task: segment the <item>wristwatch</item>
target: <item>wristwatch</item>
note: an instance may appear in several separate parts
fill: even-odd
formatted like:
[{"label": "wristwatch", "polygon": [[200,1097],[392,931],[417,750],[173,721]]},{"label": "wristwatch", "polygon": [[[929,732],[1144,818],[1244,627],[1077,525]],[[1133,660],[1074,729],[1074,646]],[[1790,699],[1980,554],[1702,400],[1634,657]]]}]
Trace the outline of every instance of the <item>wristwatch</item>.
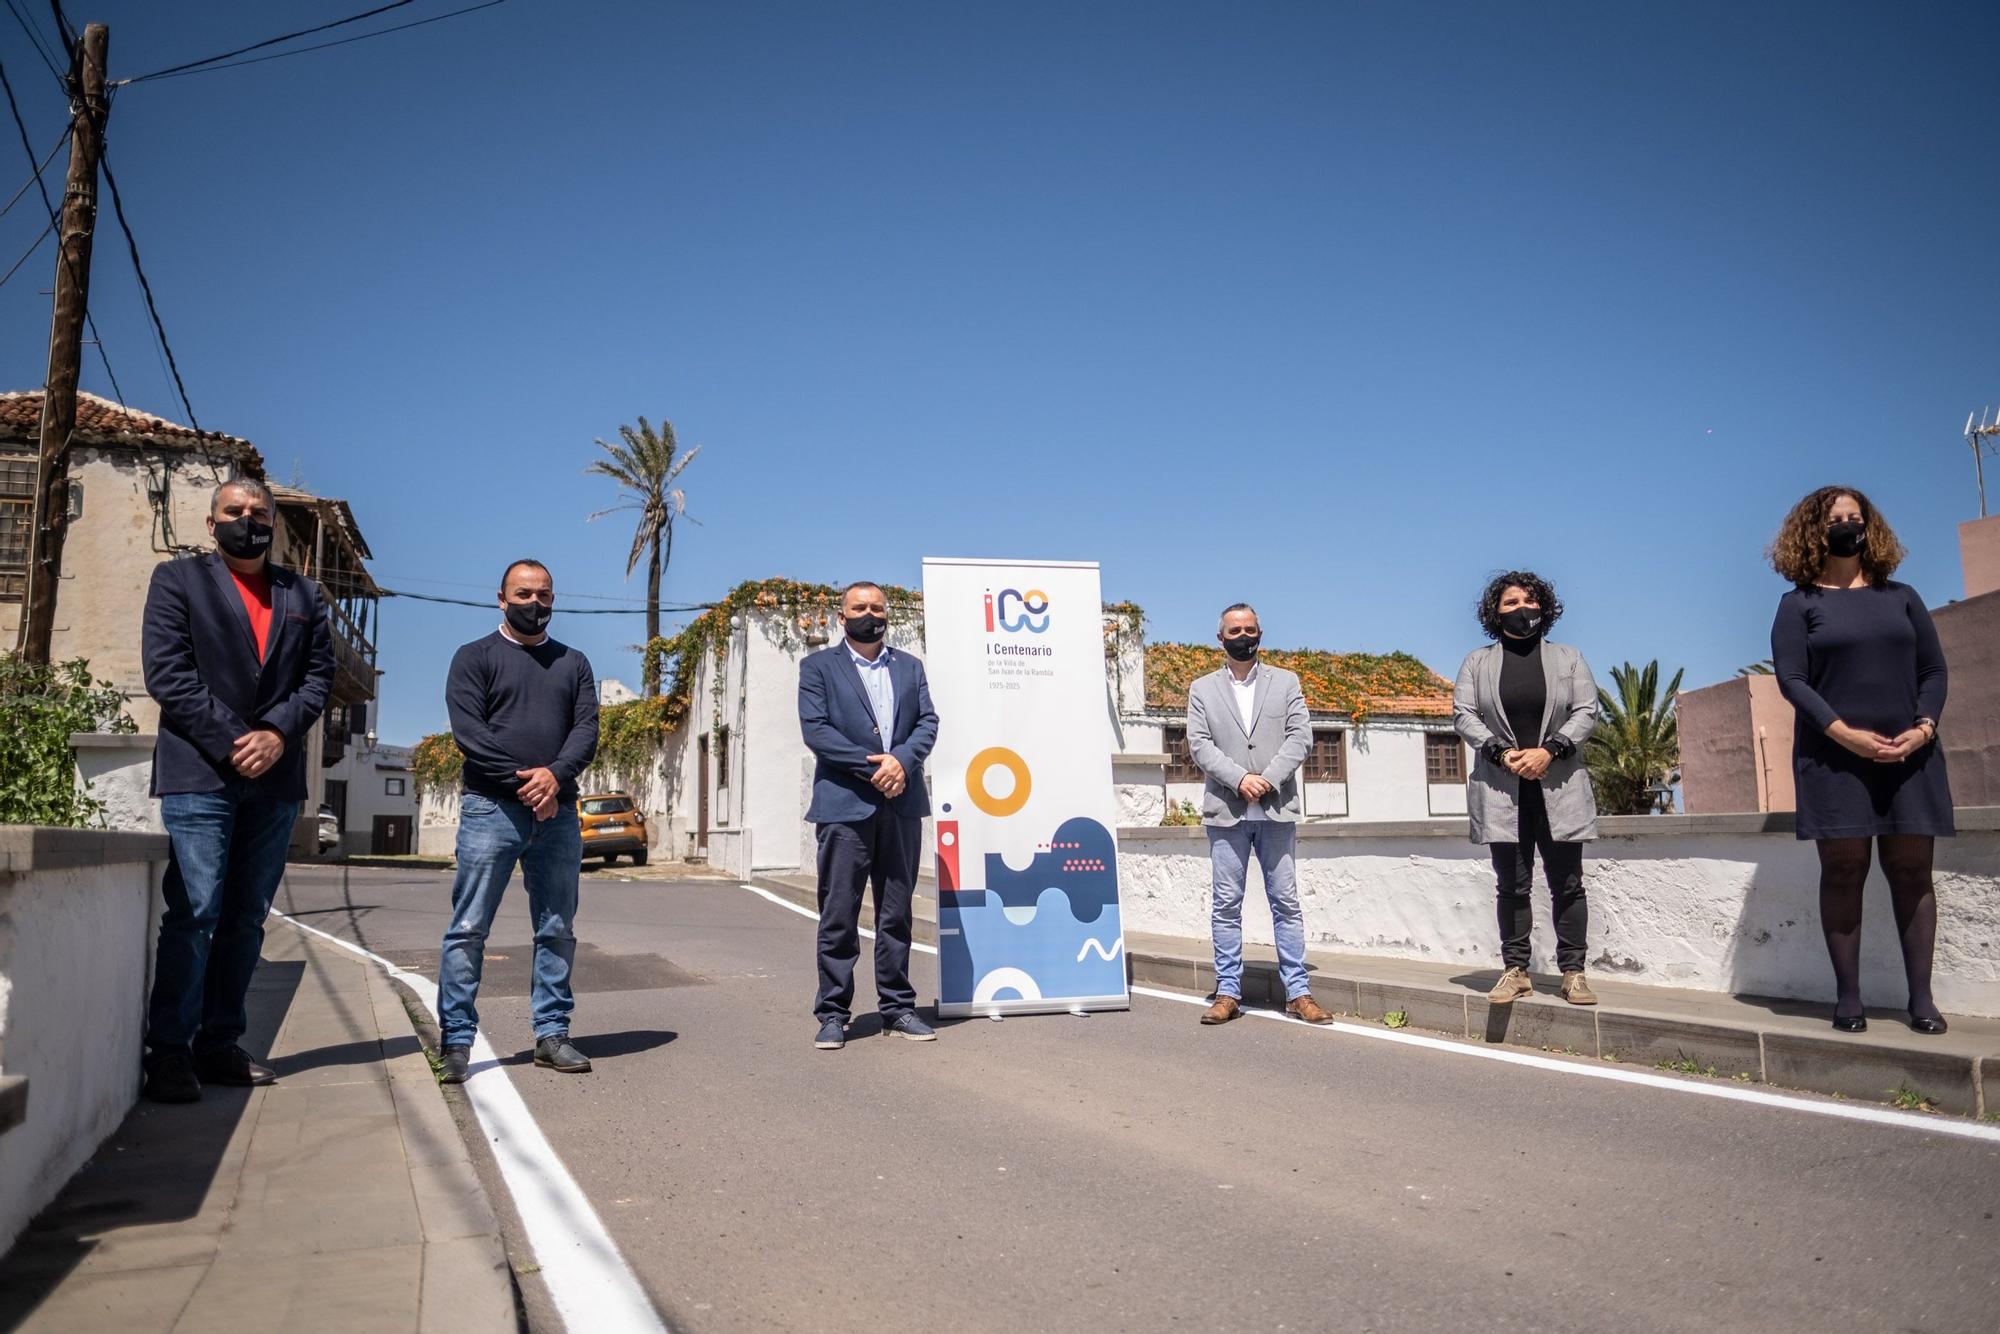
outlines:
[{"label": "wristwatch", "polygon": [[1927,744],[1932,744],[1936,742],[1938,726],[1936,720],[1928,717],[1918,717],[1914,725],[1925,730],[1927,734]]}]

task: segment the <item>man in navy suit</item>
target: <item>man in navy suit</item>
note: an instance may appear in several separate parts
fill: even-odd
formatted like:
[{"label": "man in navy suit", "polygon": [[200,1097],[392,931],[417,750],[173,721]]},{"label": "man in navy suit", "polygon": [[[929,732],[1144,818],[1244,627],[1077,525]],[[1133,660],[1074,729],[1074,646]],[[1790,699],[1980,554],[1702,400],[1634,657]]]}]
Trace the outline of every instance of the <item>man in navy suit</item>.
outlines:
[{"label": "man in navy suit", "polygon": [[335,670],[327,610],[315,582],[269,563],[276,504],[262,481],[237,477],[215,488],[208,523],[217,551],[155,567],[144,611],[142,642],[145,686],[161,710],[151,783],[171,844],[146,1036],[145,1095],[160,1102],[195,1102],[203,1082],[240,1086],[270,1083],[276,1076],[237,1045],[246,1030],[245,998],[260,952],[265,921],[306,789],[305,760],[308,736],[325,708]]},{"label": "man in navy suit", "polygon": [[888,607],[881,587],[864,581],[845,588],[841,599],[842,643],[805,657],[800,666],[799,709],[803,739],[816,757],[813,793],[805,818],[816,824],[819,921],[816,1048],[832,1050],[844,1046],[859,951],[859,913],[863,891],[872,881],[875,899],[875,968],[878,1002],[886,1032],[917,1041],[935,1041],[935,1033],[915,1012],[916,994],[909,975],[914,887],[920,858],[922,820],[930,810],[921,767],[935,743],[938,726],[921,660],[884,645]]}]

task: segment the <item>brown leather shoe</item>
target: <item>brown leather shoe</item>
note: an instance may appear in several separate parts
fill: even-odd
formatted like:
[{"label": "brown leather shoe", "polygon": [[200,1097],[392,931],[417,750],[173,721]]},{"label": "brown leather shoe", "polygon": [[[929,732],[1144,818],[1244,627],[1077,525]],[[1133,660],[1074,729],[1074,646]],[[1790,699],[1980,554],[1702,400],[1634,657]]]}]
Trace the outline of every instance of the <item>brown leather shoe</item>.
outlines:
[{"label": "brown leather shoe", "polygon": [[1487,997],[1491,1004],[1511,1004],[1519,998],[1533,995],[1533,982],[1526,970],[1521,968],[1507,968],[1490,992]]},{"label": "brown leather shoe", "polygon": [[1594,1005],[1598,1003],[1598,998],[1588,984],[1582,971],[1564,972],[1561,983],[1561,993],[1565,1000],[1576,1005]]},{"label": "brown leather shoe", "polygon": [[1211,1006],[1201,1015],[1199,1022],[1204,1025],[1215,1025],[1224,1024],[1241,1016],[1241,1004],[1235,997],[1218,995]]},{"label": "brown leather shoe", "polygon": [[1311,994],[1305,994],[1291,1001],[1285,1007],[1287,1014],[1310,1024],[1326,1024],[1334,1021],[1334,1016],[1323,1008]]}]

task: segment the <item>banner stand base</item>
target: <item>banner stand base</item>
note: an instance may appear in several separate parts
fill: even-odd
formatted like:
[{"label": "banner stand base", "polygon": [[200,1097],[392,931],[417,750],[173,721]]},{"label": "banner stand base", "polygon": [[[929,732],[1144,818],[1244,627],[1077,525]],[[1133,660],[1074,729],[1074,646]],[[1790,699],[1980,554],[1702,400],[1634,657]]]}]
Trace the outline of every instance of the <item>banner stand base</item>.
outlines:
[{"label": "banner stand base", "polygon": [[1099,1011],[1124,1011],[1130,1008],[1129,994],[1097,997],[1041,999],[1009,999],[980,1002],[940,1002],[936,1009],[940,1019],[981,1018],[999,1018],[1020,1015],[1061,1014],[1081,1014]]}]

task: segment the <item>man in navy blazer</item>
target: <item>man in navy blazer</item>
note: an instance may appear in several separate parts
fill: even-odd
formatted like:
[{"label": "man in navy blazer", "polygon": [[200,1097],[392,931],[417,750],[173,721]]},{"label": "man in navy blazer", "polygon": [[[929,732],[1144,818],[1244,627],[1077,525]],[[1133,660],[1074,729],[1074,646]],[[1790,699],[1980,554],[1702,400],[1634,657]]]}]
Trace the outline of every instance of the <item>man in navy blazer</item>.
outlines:
[{"label": "man in navy blazer", "polygon": [[145,1095],[159,1102],[198,1100],[203,1082],[241,1086],[269,1083],[276,1077],[237,1045],[246,1029],[245,999],[305,788],[307,741],[327,702],[335,668],[327,612],[316,583],[268,562],[276,508],[266,485],[239,477],[215,488],[208,523],[217,551],[156,566],[145,605],[142,648],[146,689],[161,709],[151,782],[171,844],[146,1036]]},{"label": "man in navy blazer", "polygon": [[935,1033],[915,1012],[916,994],[909,975],[914,890],[921,850],[922,818],[931,812],[921,768],[935,743],[938,726],[921,660],[884,645],[888,613],[883,590],[865,581],[845,588],[841,601],[842,643],[805,657],[800,666],[799,713],[804,740],[816,758],[813,794],[805,817],[816,824],[819,921],[816,1048],[832,1050],[844,1046],[859,951],[859,909],[864,888],[873,881],[876,910],[875,974],[883,1031],[916,1041],[935,1040]]}]

